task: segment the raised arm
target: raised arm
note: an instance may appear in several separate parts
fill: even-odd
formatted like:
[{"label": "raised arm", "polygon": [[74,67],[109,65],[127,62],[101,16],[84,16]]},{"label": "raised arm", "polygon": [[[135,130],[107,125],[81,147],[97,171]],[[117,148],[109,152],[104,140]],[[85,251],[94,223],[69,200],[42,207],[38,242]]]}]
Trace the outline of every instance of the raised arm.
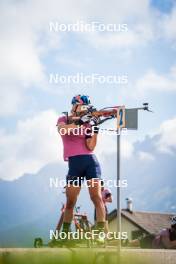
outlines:
[{"label": "raised arm", "polygon": [[89,150],[93,151],[95,148],[97,143],[97,139],[99,130],[98,127],[94,127],[93,130],[93,132],[91,136],[87,136],[86,139],[86,146]]},{"label": "raised arm", "polygon": [[94,136],[93,134],[91,138],[87,138],[86,141],[86,146],[89,150],[93,151],[96,146],[97,142],[97,135],[99,134],[94,134]]}]

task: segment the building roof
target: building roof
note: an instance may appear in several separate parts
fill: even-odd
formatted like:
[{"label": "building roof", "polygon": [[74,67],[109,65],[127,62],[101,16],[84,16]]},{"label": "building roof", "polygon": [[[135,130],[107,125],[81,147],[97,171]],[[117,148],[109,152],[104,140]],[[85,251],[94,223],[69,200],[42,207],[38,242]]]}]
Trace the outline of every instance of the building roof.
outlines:
[{"label": "building roof", "polygon": [[[148,212],[136,211],[130,212],[130,211],[126,209],[122,209],[122,217],[124,217],[135,225],[137,226],[148,233],[152,234],[156,234],[164,228],[166,228],[170,227],[170,223],[171,217],[175,214],[168,213],[152,212]],[[117,210],[115,209],[110,213],[108,217],[110,222],[115,218],[117,217]]]}]

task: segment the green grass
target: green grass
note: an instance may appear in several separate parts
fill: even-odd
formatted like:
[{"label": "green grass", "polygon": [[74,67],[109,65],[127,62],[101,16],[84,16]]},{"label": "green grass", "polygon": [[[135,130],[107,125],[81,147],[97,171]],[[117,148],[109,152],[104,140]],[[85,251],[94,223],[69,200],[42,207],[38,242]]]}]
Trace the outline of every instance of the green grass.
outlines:
[{"label": "green grass", "polygon": [[152,251],[151,255],[149,251],[123,250],[122,249],[120,261],[119,256],[115,248],[91,248],[93,249],[77,248],[70,249],[64,248],[52,248],[30,249],[22,249],[8,249],[0,250],[0,264],[39,264],[37,263],[46,264],[106,264],[118,264],[116,263],[125,264],[159,264],[163,263],[160,258],[160,254],[156,253],[155,255]]}]

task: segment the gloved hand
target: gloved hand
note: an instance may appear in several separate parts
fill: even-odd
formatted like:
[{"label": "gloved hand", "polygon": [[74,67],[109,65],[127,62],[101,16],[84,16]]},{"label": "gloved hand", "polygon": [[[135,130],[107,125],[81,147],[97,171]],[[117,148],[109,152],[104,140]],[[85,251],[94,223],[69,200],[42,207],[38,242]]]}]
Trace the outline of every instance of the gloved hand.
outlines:
[{"label": "gloved hand", "polygon": [[91,117],[89,124],[92,126],[97,126],[98,125],[99,117],[98,117],[92,116],[94,117]]},{"label": "gloved hand", "polygon": [[92,117],[90,114],[87,114],[83,116],[79,119],[84,123],[89,123]]},{"label": "gloved hand", "polygon": [[79,118],[81,119],[77,120],[75,124],[78,125],[82,125],[86,123],[89,123],[92,117],[90,114],[86,114],[88,115],[85,115]]},{"label": "gloved hand", "polygon": [[92,129],[93,133],[98,134],[99,133],[99,129],[98,125],[100,118],[98,117],[93,116],[90,121],[89,123],[92,127]]}]

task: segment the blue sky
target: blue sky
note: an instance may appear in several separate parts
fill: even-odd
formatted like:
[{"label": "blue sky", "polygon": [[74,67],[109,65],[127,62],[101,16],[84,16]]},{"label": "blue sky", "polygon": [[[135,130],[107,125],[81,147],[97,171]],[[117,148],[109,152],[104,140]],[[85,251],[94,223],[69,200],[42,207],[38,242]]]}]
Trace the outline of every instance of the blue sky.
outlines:
[{"label": "blue sky", "polygon": [[169,13],[171,10],[173,6],[174,2],[174,0],[151,0],[151,4],[162,12]]},{"label": "blue sky", "polygon": [[[142,140],[148,135],[162,133],[161,128],[166,124],[169,131],[175,128],[176,117],[175,113],[176,75],[176,26],[176,1],[162,1],[136,0],[112,1],[111,4],[104,1],[84,3],[78,0],[74,1],[44,1],[31,1],[10,1],[1,3],[1,26],[2,46],[1,51],[2,63],[0,77],[1,88],[0,133],[1,137],[0,166],[0,178],[10,180],[20,177],[24,172],[34,173],[48,163],[58,160],[62,160],[62,147],[55,129],[55,124],[57,117],[63,111],[69,110],[71,97],[78,93],[90,94],[94,105],[98,108],[111,105],[123,104],[127,107],[141,106],[142,102],[149,102],[155,114],[139,113],[139,131],[131,132],[125,140],[132,150],[135,140]],[[101,85],[52,85],[48,82],[50,73],[67,74],[76,74],[78,71],[87,74],[95,73],[104,74],[128,75],[128,85],[111,85],[107,84]],[[93,33],[55,32],[49,32],[49,21],[57,21],[65,23],[100,21],[105,24],[110,23],[127,23],[129,32],[110,33],[104,34],[99,32]],[[102,153],[104,144],[100,144],[97,154]],[[105,138],[104,142],[113,144],[110,139]],[[171,132],[173,145],[175,143],[175,137]],[[111,146],[110,151],[116,151]],[[170,147],[170,138],[167,143]]]}]

